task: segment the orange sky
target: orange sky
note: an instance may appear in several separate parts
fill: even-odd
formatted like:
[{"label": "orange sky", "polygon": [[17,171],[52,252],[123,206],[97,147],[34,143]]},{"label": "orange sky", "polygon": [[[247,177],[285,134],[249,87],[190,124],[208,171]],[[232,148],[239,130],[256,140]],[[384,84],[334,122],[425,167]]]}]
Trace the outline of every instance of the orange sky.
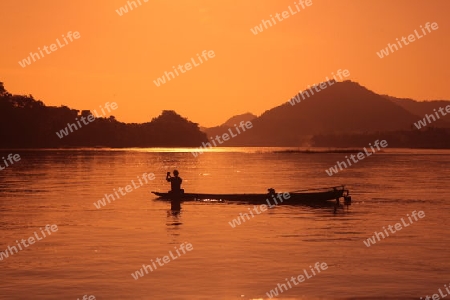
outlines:
[{"label": "orange sky", "polygon": [[[450,1],[389,0],[312,0],[312,5],[255,36],[250,30],[272,14],[281,13],[298,0],[260,0],[256,1],[218,0],[150,0],[120,17],[115,10],[127,4],[126,0],[102,0],[58,1],[13,0],[0,2],[0,35],[3,43],[0,49],[0,77],[8,91],[14,94],[31,94],[48,105],[65,105],[78,109],[95,109],[109,101],[116,101],[119,107],[114,113],[118,120],[126,122],[145,122],[158,115],[165,109],[172,109],[191,120],[205,126],[218,125],[233,115],[248,112],[259,114],[286,101],[292,96],[309,85],[323,80],[339,69],[349,69],[352,79],[379,93],[418,99],[450,99],[450,64],[448,58],[450,51]],[[382,59],[375,54],[397,38],[411,34],[427,22],[438,22],[439,29]],[[172,69],[172,65],[185,64],[204,50],[214,50],[215,57],[157,88],[153,81]],[[78,31],[81,37],[62,48],[23,68],[17,63],[40,47],[49,46],[69,31]]]}]

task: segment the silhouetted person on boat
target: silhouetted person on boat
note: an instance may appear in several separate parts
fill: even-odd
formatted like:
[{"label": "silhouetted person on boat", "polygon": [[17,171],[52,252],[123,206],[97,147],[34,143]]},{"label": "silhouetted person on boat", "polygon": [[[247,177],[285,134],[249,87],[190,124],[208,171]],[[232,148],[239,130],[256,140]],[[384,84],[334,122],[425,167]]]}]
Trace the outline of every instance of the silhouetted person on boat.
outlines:
[{"label": "silhouetted person on boat", "polygon": [[170,174],[170,172],[167,172],[166,180],[171,183],[171,193],[176,193],[178,194],[182,192],[181,186],[182,182],[182,178],[180,177],[179,176],[179,172],[176,170],[173,171],[174,176],[173,178]]},{"label": "silhouetted person on boat", "polygon": [[173,210],[177,211],[181,210],[181,204],[180,202],[181,198],[181,194],[185,191],[181,189],[182,179],[182,178],[178,176],[179,172],[176,170],[173,171],[174,176],[172,177],[169,172],[167,172],[166,179],[167,181],[171,183],[171,191],[169,192],[171,195],[171,210]]}]

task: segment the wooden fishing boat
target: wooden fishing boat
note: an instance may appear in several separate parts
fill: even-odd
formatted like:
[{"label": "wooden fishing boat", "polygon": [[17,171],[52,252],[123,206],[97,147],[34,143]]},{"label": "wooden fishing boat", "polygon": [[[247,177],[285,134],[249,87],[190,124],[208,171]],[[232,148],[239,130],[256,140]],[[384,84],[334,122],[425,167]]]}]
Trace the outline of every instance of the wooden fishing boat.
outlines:
[{"label": "wooden fishing boat", "polygon": [[278,193],[273,189],[268,189],[268,193],[262,194],[217,194],[195,193],[185,193],[183,191],[177,195],[170,192],[151,192],[163,200],[172,200],[173,198],[177,198],[183,201],[198,201],[205,200],[234,201],[259,204],[269,203],[277,205],[278,204],[323,204],[334,200],[339,204],[341,197],[344,201],[344,204],[349,205],[351,204],[351,198],[349,195],[349,190],[342,186],[335,186],[326,188],[302,190],[292,192]]}]

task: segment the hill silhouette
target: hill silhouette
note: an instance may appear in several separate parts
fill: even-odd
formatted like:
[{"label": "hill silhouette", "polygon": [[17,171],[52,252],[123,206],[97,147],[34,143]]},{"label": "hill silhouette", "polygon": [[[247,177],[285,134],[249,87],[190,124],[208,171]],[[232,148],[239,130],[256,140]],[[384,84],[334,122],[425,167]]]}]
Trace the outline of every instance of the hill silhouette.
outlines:
[{"label": "hill silhouette", "polygon": [[[439,122],[439,126],[430,125],[420,133],[414,132],[414,123],[423,118],[425,114],[415,114],[420,111],[409,109],[400,103],[389,98],[375,93],[355,82],[349,81],[337,82],[323,90],[292,105],[289,101],[284,104],[269,110],[253,120],[253,128],[244,135],[238,136],[227,142],[226,146],[313,146],[342,147],[365,146],[372,141],[373,134],[388,136],[393,140],[392,145],[397,145],[403,147],[426,147],[428,143],[432,147],[444,147],[443,142],[436,140],[446,136],[449,132],[445,129],[437,135],[437,130],[431,131],[432,127],[450,127],[449,123]],[[427,137],[431,138],[427,143]],[[431,113],[432,109],[426,112]]]},{"label": "hill silhouette", "polygon": [[60,132],[70,124],[76,124],[76,118],[87,117],[93,113],[87,110],[81,111],[64,106],[60,107],[49,107],[44,105],[42,101],[35,100],[32,95],[13,95],[7,92],[0,82],[0,137],[1,143],[0,148],[44,148],[67,147],[190,147],[197,146],[206,140],[206,135],[199,130],[198,124],[191,122],[172,111],[163,111],[161,115],[146,123],[139,124],[133,123],[129,124],[117,121],[114,116],[107,118],[97,118],[91,123],[70,133],[66,136],[59,137],[56,133]]},{"label": "hill silhouette", "polygon": [[117,121],[114,116],[106,118],[97,117],[92,123],[63,136],[61,131],[78,118],[91,116],[92,112],[85,110],[81,111],[64,106],[58,107],[45,106],[43,102],[34,99],[32,95],[12,95],[6,91],[0,81],[0,148],[47,148],[70,147],[198,147],[210,137],[221,136],[231,130],[242,121],[252,121],[253,127],[224,142],[221,146],[309,146],[332,147],[363,147],[377,139],[387,139],[390,147],[431,148],[450,148],[450,116],[429,124],[419,130],[413,126],[427,114],[431,114],[435,108],[444,107],[450,103],[449,101],[418,102],[410,99],[401,99],[384,95],[379,95],[352,81],[337,82],[297,103],[290,101],[266,111],[259,117],[249,113],[232,117],[220,126],[200,129],[197,123],[190,122],[173,111],[166,110],[159,116],[146,123],[125,123]]},{"label": "hill silhouette", "polygon": [[[444,108],[448,105],[450,105],[450,101],[441,100],[421,101],[416,101],[412,99],[400,98],[389,96],[384,96],[391,101],[397,104],[413,114],[418,116],[419,118],[423,118],[427,114],[433,114],[433,110],[435,109],[437,110],[442,107]],[[432,124],[436,127],[450,127],[450,113],[445,116],[440,116],[441,119]]]},{"label": "hill silhouette", "polygon": [[[206,133],[207,137],[213,137],[213,138],[217,135],[221,136],[224,133],[229,132],[230,128],[233,132],[236,124],[238,127],[241,122],[253,121],[257,116],[253,114],[249,113],[244,113],[246,114],[242,114],[234,116],[230,118],[224,123],[218,126],[208,128],[202,127],[201,130]],[[246,137],[247,133],[242,133],[244,137],[245,135]],[[226,146],[228,145],[223,145]]]},{"label": "hill silhouette", "polygon": [[242,121],[244,122],[249,121],[253,121],[257,116],[251,113],[244,113],[246,114],[237,115],[230,118],[226,121],[223,125],[230,127],[234,127],[236,125],[240,125],[238,124]]}]

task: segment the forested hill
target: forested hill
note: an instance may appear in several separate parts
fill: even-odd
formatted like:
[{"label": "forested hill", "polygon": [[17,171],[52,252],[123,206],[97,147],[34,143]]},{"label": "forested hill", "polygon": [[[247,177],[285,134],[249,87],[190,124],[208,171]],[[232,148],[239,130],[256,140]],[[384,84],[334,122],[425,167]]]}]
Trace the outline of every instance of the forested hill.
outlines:
[{"label": "forested hill", "polygon": [[[81,111],[64,106],[60,107],[53,107],[47,106],[41,101],[35,100],[32,96],[18,95],[13,95],[7,92],[0,81],[0,148],[44,148],[67,147],[189,147],[197,146],[207,140],[206,135],[200,131],[198,124],[191,122],[172,111],[163,111],[161,115],[146,123],[138,124],[134,123],[128,124],[117,121],[114,116],[107,118],[96,118],[91,122],[79,123],[83,126],[68,132],[68,124],[74,124],[83,117],[87,119],[91,112],[87,111]],[[63,129],[67,129],[67,135],[61,135]]]}]

